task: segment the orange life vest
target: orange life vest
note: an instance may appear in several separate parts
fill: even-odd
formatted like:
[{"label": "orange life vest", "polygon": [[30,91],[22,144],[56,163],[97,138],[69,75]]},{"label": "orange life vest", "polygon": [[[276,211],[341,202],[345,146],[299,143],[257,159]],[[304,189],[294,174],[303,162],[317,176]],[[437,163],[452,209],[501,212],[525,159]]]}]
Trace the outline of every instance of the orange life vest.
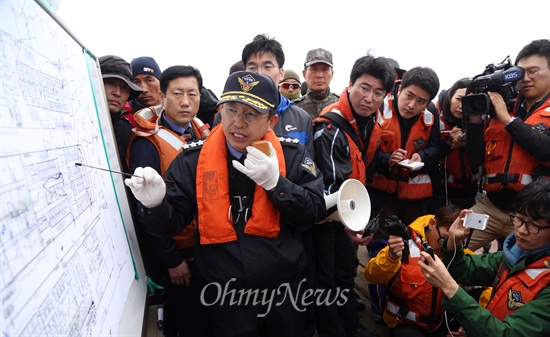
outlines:
[{"label": "orange life vest", "polygon": [[[198,225],[201,244],[212,244],[229,242],[237,240],[237,236],[233,223],[227,218],[230,211],[230,203],[226,138],[221,127],[217,125],[211,132],[209,136],[205,141],[200,153],[197,166],[196,185],[198,212]],[[269,238],[274,238],[278,236],[280,229],[280,213],[275,207],[264,189],[256,184],[254,194],[251,218],[247,221],[244,231],[247,234]],[[286,169],[284,156],[280,142],[272,131],[268,131],[263,139],[271,142],[277,154],[279,165],[279,171],[282,176],[286,176]]]},{"label": "orange life vest", "polygon": [[[350,160],[352,167],[352,171],[348,178],[358,180],[364,184],[366,184],[366,169],[371,163],[378,148],[382,132],[380,124],[381,120],[381,116],[379,111],[376,112],[377,121],[374,125],[370,139],[367,145],[365,161],[360,149],[349,135],[345,131],[344,133],[348,141],[350,152]],[[351,126],[358,136],[358,138],[362,146],[365,146],[362,138],[357,126],[357,124],[352,112],[347,91],[347,89],[344,89],[338,102],[331,104],[324,108],[319,117],[314,120],[314,123],[321,121],[330,123],[330,120],[321,117],[328,112],[334,112],[340,114]]]},{"label": "orange life vest", "polygon": [[[409,176],[410,172],[398,165],[394,165],[386,175],[383,175],[379,172],[375,173],[373,178],[372,187],[378,190],[389,193],[393,193],[397,191],[398,198],[405,200],[416,200],[431,197],[433,193],[431,180],[429,174],[425,173],[421,173],[412,178]],[[380,148],[382,152],[391,153],[401,147],[401,132],[398,119],[392,105],[392,99],[386,99],[382,116],[383,123],[381,123],[382,129]],[[409,133],[405,148],[408,157],[417,152],[425,148],[428,144],[432,127],[434,123],[434,116],[430,111],[424,110],[417,121],[412,127]]]},{"label": "orange life vest", "polygon": [[524,269],[513,275],[509,276],[509,269],[503,267],[502,263],[495,281],[493,295],[486,308],[497,318],[502,321],[508,315],[520,309],[528,302],[536,298],[539,292],[550,285],[550,257],[546,256],[529,265]]},{"label": "orange life vest", "polygon": [[[474,173],[471,168],[472,166],[468,156],[466,154],[465,147],[459,147],[451,150],[449,154],[442,160],[443,166],[446,172],[447,184],[450,187],[458,189],[471,186],[476,184],[480,176],[480,172]],[[451,126],[447,124],[444,116],[440,116],[440,130],[452,130]],[[441,139],[444,139],[448,135],[441,133]]]},{"label": "orange life vest", "polygon": [[441,304],[443,293],[426,281],[425,277],[417,263],[422,259],[420,254],[421,250],[419,246],[421,240],[414,230],[409,230],[413,239],[408,240],[409,252],[409,261],[402,264],[396,279],[390,286],[387,297],[386,313],[398,319],[420,328],[426,331],[431,331],[437,328],[442,321],[443,310]]},{"label": "orange life vest", "polygon": [[[509,132],[505,130],[505,124],[495,120],[490,122],[484,134],[484,138],[486,146],[485,157],[485,164],[486,176],[484,189],[489,192],[496,192],[505,188],[519,193],[528,184],[533,180],[531,175],[533,171],[537,166],[542,165],[550,168],[550,161],[542,162],[534,157],[513,141]],[[524,122],[531,125],[536,129],[543,124],[548,129],[550,126],[550,99],[547,99],[544,103],[531,114]],[[516,111],[516,106],[512,111]]]},{"label": "orange life vest", "polygon": [[[169,129],[159,125],[160,117],[162,113],[162,106],[156,106],[139,110],[134,114],[137,125],[131,138],[126,155],[126,161],[130,166],[130,150],[132,142],[138,137],[143,137],[150,141],[155,147],[159,155],[161,172],[159,174],[164,177],[170,165],[176,156],[183,150],[183,146],[187,143],[187,138]],[[181,249],[193,246],[195,242],[195,235],[197,227],[197,221],[195,219],[179,233],[173,236],[177,248]],[[201,138],[208,135],[208,124],[203,124],[198,118],[194,118],[191,123],[195,134]]]}]

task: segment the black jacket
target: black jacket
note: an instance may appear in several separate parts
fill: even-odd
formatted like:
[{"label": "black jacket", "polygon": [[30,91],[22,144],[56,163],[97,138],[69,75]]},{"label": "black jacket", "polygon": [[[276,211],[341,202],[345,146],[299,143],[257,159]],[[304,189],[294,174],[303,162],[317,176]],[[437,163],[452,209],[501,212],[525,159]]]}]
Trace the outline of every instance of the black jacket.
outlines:
[{"label": "black jacket", "polygon": [[[307,260],[301,240],[299,227],[312,225],[323,218],[325,213],[325,204],[323,194],[322,174],[316,170],[311,159],[306,154],[304,146],[291,139],[287,142],[280,137],[286,164],[287,178],[280,177],[276,187],[273,191],[268,192],[268,196],[275,206],[281,213],[279,237],[272,239],[244,234],[244,225],[236,224],[237,241],[219,244],[195,245],[195,260],[201,273],[208,282],[219,282],[224,284],[234,277],[236,281],[232,284],[237,287],[266,288],[275,287],[294,278],[305,268]],[[188,148],[178,155],[167,172],[166,178],[176,182],[167,184],[166,196],[161,205],[151,209],[140,208],[139,214],[148,231],[153,232],[162,232],[172,235],[182,230],[197,215],[196,186],[196,168],[201,148],[201,139],[196,144],[190,143]],[[234,173],[233,167],[229,166],[230,174],[242,175],[239,179],[251,180],[240,172]],[[227,213],[228,209],[219,211]],[[232,158],[228,154],[228,162]]]}]

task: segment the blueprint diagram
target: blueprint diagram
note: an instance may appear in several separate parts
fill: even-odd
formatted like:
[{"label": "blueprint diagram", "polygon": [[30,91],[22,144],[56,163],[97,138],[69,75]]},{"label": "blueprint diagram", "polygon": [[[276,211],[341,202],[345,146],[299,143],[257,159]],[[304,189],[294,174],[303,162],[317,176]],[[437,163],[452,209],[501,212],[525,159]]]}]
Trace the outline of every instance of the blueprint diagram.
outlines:
[{"label": "blueprint diagram", "polygon": [[136,275],[131,248],[119,204],[127,196],[116,193],[115,185],[121,183],[121,177],[106,172],[74,165],[78,162],[97,167],[119,170],[108,113],[105,105],[96,61],[34,1],[0,1],[0,172],[1,176],[0,278],[1,300],[0,327],[2,336],[116,336],[125,297]]}]

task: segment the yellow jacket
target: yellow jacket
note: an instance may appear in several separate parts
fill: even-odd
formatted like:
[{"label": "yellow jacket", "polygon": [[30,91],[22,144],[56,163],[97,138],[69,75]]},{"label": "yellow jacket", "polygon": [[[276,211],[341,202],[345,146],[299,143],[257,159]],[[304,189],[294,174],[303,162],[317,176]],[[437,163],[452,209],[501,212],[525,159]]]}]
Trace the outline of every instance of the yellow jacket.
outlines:
[{"label": "yellow jacket", "polygon": [[[400,278],[399,275],[402,266],[401,259],[393,260],[389,254],[389,246],[386,246],[373,258],[369,262],[365,268],[364,273],[365,277],[369,282],[379,284],[386,284],[388,287],[388,293]],[[434,218],[434,215],[426,215],[418,218],[408,226],[409,231],[414,231],[422,241],[426,241],[425,228],[428,224],[430,220]],[[392,314],[386,309],[383,314],[383,318],[389,328],[393,328],[404,321],[395,319],[397,318]],[[484,307],[487,303],[491,292],[491,288],[485,289],[479,300],[479,304]],[[471,250],[466,249],[465,252],[469,254],[474,254]],[[423,283],[420,279],[417,284],[421,285]],[[408,299],[403,299],[406,304]],[[432,327],[431,331],[437,327]],[[442,305],[439,301],[438,306]],[[391,284],[387,284],[391,281]]]}]

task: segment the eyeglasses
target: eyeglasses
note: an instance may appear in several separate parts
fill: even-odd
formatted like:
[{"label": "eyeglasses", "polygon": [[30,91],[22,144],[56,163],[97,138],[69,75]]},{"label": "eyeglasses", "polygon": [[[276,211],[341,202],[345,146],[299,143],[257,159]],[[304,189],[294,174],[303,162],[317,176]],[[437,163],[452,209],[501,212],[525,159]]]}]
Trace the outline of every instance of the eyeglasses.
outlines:
[{"label": "eyeglasses", "polygon": [[243,112],[239,112],[237,109],[229,107],[225,107],[224,106],[223,111],[225,111],[225,117],[229,120],[234,120],[238,118],[238,117],[242,115],[245,121],[249,124],[256,124],[262,119],[269,117],[268,113],[267,115],[261,115],[257,113],[251,111]]},{"label": "eyeglasses", "polygon": [[293,89],[291,90],[295,90],[300,89],[301,85],[302,84],[298,83],[282,82],[284,83],[280,83],[279,86],[286,90]]},{"label": "eyeglasses", "polygon": [[525,72],[528,78],[532,79],[536,77],[540,71],[550,68],[550,66],[546,66],[548,67],[540,68],[542,69],[534,68],[525,69]]},{"label": "eyeglasses", "polygon": [[446,237],[444,237],[442,236],[438,225],[436,223],[436,227],[435,225],[439,238],[437,240],[438,244],[441,245],[442,245],[442,244]]},{"label": "eyeglasses", "polygon": [[362,84],[358,86],[358,88],[360,92],[363,96],[366,96],[372,93],[372,96],[373,100],[379,101],[383,100],[386,95],[387,94],[383,91],[378,89],[377,90],[373,90],[372,86],[371,86],[367,84]]},{"label": "eyeglasses", "polygon": [[259,66],[250,64],[246,68],[246,70],[252,72],[256,72],[256,74],[259,70],[260,69],[266,72],[268,72],[277,67],[274,66],[276,65],[271,64],[267,64]]},{"label": "eyeglasses", "polygon": [[538,234],[540,230],[550,228],[550,226],[546,226],[544,227],[536,225],[533,223],[525,221],[514,214],[510,214],[510,219],[515,227],[519,229],[520,228],[524,225],[525,225],[528,232],[532,234]]}]

